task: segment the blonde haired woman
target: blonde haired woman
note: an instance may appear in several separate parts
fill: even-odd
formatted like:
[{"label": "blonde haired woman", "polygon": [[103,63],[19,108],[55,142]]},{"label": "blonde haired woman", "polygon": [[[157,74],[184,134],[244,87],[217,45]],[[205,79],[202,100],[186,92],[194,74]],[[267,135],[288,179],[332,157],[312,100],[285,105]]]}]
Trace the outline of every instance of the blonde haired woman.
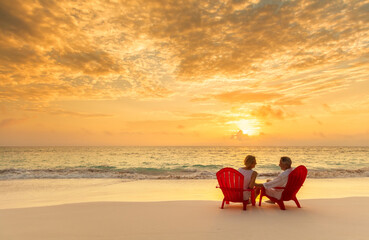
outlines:
[{"label": "blonde haired woman", "polygon": [[[257,172],[252,170],[256,165],[257,164],[255,156],[249,155],[248,154],[244,160],[244,163],[245,167],[242,167],[237,170],[244,176],[244,189],[253,189],[255,185],[255,181],[258,174]],[[248,200],[250,198],[251,194],[249,191],[244,191],[244,197],[243,195],[244,200]],[[255,198],[257,197],[260,191],[260,188],[257,188],[255,192]]]}]

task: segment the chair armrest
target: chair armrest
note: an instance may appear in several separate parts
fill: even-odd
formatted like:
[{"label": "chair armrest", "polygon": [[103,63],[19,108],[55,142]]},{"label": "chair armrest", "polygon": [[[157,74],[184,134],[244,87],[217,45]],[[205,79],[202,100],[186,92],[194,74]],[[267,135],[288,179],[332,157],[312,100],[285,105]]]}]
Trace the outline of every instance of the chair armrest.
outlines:
[{"label": "chair armrest", "polygon": [[223,187],[216,186],[216,188],[219,188],[223,190],[230,190],[243,191],[243,189],[241,188],[237,188]]},{"label": "chair armrest", "polygon": [[218,188],[225,190],[229,190],[244,191],[250,191],[250,192],[255,190],[253,189],[249,189],[235,188],[230,188],[217,186],[215,187]]}]

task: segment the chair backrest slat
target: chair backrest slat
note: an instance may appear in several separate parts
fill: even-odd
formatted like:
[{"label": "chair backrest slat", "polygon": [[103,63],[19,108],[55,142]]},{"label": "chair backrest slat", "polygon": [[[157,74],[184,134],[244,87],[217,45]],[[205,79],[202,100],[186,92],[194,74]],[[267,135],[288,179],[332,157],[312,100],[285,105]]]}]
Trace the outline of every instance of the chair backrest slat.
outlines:
[{"label": "chair backrest slat", "polygon": [[238,187],[239,185],[239,180],[240,180],[239,176],[235,176],[235,186]]},{"label": "chair backrest slat", "polygon": [[[224,176],[225,178],[224,180],[226,184],[225,186],[230,187],[230,180],[229,182],[230,175],[228,171],[225,171],[224,174],[226,175]],[[230,193],[227,191],[226,190],[227,198],[230,198]]]}]

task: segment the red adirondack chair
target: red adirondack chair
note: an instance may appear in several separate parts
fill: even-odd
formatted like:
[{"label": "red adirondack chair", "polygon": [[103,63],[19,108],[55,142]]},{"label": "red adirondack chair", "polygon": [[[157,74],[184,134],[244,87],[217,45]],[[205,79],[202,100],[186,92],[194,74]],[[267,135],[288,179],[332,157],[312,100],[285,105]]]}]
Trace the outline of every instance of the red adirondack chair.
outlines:
[{"label": "red adirondack chair", "polygon": [[261,206],[261,202],[264,195],[265,196],[269,198],[269,199],[278,204],[281,210],[285,210],[285,206],[283,202],[286,201],[293,200],[296,204],[298,208],[302,208],[301,207],[296,197],[296,195],[299,190],[303,184],[306,178],[307,174],[307,170],[305,166],[301,165],[294,169],[288,176],[288,181],[285,187],[273,187],[276,189],[284,189],[283,193],[282,191],[281,199],[279,200],[273,197],[267,195],[264,188],[261,189],[259,204],[259,206]]},{"label": "red adirondack chair", "polygon": [[252,205],[255,206],[255,193],[254,189],[243,189],[244,181],[244,177],[241,173],[236,170],[232,168],[224,168],[219,171],[216,174],[218,180],[219,186],[216,187],[222,190],[224,197],[221,207],[223,210],[224,206],[224,203],[235,202],[243,202],[243,210],[245,210],[248,203],[248,199],[246,200],[243,199],[243,191],[250,191],[251,193]]}]

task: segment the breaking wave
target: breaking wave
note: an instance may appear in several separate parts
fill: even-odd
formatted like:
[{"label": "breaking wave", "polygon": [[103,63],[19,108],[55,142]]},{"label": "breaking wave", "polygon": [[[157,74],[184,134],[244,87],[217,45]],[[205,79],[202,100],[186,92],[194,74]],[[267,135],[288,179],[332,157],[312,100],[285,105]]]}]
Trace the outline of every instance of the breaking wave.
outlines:
[{"label": "breaking wave", "polygon": [[[221,167],[213,165],[205,167],[197,165],[192,167],[184,166],[172,169],[166,168],[134,168],[120,169],[110,166],[95,166],[87,168],[39,169],[17,169],[13,168],[0,170],[0,180],[19,179],[63,179],[86,178],[115,178],[136,180],[153,179],[216,179],[216,173]],[[308,178],[337,178],[360,177],[369,177],[369,168],[361,168],[354,170],[343,170],[339,169],[321,170],[309,170],[308,174]],[[272,172],[268,173],[259,173],[258,178],[271,178],[277,176],[280,172]]]}]

